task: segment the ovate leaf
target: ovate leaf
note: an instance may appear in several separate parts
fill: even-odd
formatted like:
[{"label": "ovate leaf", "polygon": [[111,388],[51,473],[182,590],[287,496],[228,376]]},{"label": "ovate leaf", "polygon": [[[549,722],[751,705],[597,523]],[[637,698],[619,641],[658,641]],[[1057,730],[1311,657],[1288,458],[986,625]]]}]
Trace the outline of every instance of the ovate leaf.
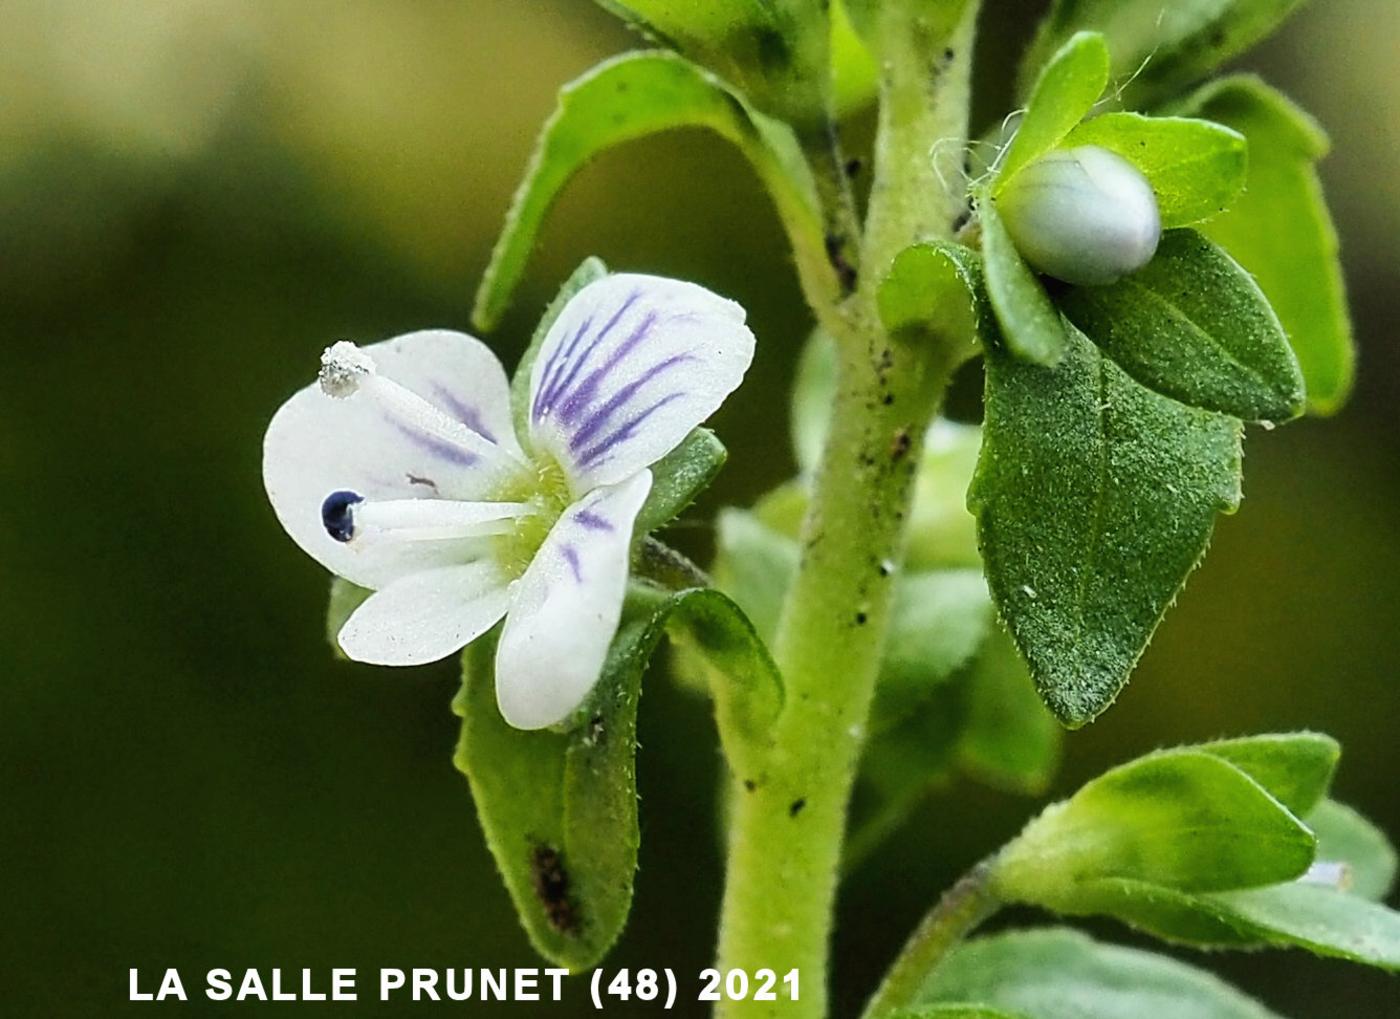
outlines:
[{"label": "ovate leaf", "polygon": [[790,128],[752,109],[717,77],[680,57],[663,51],[627,54],[602,63],[562,89],[557,109],[545,124],[523,180],[516,193],[476,297],[472,318],[480,328],[491,329],[498,321],[523,273],[543,220],[566,182],[597,154],[616,145],[667,130],[684,127],[708,128],[738,146],[768,188],[798,252],[823,252],[823,238],[813,180]]},{"label": "ovate leaf", "polygon": [[1209,899],[1228,913],[1231,922],[1268,944],[1303,948],[1318,955],[1340,958],[1392,971],[1400,970],[1400,914],[1382,905],[1325,886],[1298,882],[1273,887],[1214,895]]},{"label": "ovate leaf", "polygon": [[893,334],[917,330],[931,332],[946,341],[973,343],[989,317],[982,285],[981,260],[974,251],[960,244],[941,241],[927,241],[905,249],[896,256],[877,291],[878,310],[886,330]]},{"label": "ovate leaf", "polygon": [[1048,808],[996,857],[993,884],[1002,899],[1036,904],[1065,913],[1095,912],[1101,908],[1094,886],[1105,880],[1128,880],[1186,892],[1208,892],[1247,888],[1289,880],[1307,871],[1317,846],[1312,832],[1248,775],[1217,757],[1189,749],[1154,754],[1114,769],[1088,783],[1069,799]]},{"label": "ovate leaf", "polygon": [[1046,790],[1058,767],[1063,731],[1038,697],[1027,670],[1008,634],[995,626],[962,679],[964,716],[955,751],[959,769],[988,785],[1024,795],[1039,795]]},{"label": "ovate leaf", "polygon": [[981,225],[986,289],[1006,346],[1018,358],[1038,365],[1053,366],[1059,362],[1069,341],[1060,314],[1038,278],[1021,256],[1000,217],[991,196],[984,195],[978,206]]},{"label": "ovate leaf", "polygon": [[486,839],[532,946],[550,962],[577,971],[596,964],[620,935],[630,908],[638,842],[635,773],[635,721],[642,669],[661,632],[650,611],[632,609],[620,628],[591,703],[592,718],[569,733],[515,730],[504,721],[496,705],[494,671],[495,633],[470,644],[463,654],[464,683],[453,707],[463,721],[455,762],[468,779]]},{"label": "ovate leaf", "polygon": [[1253,278],[1222,250],[1193,230],[1178,230],[1165,233],[1155,258],[1144,268],[1107,287],[1071,287],[1060,296],[1060,308],[1070,320],[1133,377],[1146,386],[1187,404],[1249,420],[1284,421],[1301,414],[1305,400],[1302,374],[1279,321]]},{"label": "ovate leaf", "polygon": [[969,569],[906,574],[896,585],[889,630],[870,722],[871,734],[877,734],[893,726],[927,702],[936,686],[947,681],[970,660],[986,638],[992,623],[992,608],[981,572]]},{"label": "ovate leaf", "polygon": [[760,635],[770,640],[776,632],[783,601],[799,561],[799,549],[795,540],[768,527],[754,513],[731,508],[720,513],[717,525],[717,553],[713,573],[716,586],[727,593],[742,608]]},{"label": "ovate leaf", "polygon": [[1248,140],[1250,154],[1247,190],[1228,212],[1201,227],[1205,233],[1231,253],[1254,277],[1270,301],[1290,339],[1306,380],[1309,409],[1318,414],[1334,413],[1344,403],[1352,385],[1355,358],[1352,332],[1338,252],[1338,240],[1314,164],[1328,152],[1327,138],[1313,120],[1281,94],[1253,77],[1235,76],[1208,85],[1188,100],[1183,111],[1210,118],[1242,132]]},{"label": "ovate leaf", "polygon": [[496,705],[494,663],[498,630],[470,645],[463,651],[463,685],[452,706],[463,722],[454,763],[468,778],[486,839],[532,945],[549,961],[576,971],[597,964],[621,932],[630,907],[639,838],[635,770],[636,718],[641,676],[664,632],[685,644],[708,671],[725,746],[741,753],[744,741],[767,731],[782,704],[781,679],[767,651],[738,607],[717,591],[698,589],[669,594],[634,585],[599,680],[588,701],[567,731],[523,731],[507,726]]},{"label": "ovate leaf", "polygon": [[1165,4],[1160,0],[1055,0],[1021,63],[1021,95],[1029,94],[1032,82],[1066,39],[1079,31],[1092,30],[1104,33],[1112,58],[1112,74],[1122,82],[1123,98],[1128,106],[1145,106],[1179,91],[1267,36],[1302,0],[1181,0]]},{"label": "ovate leaf", "polygon": [[1075,331],[1064,359],[1054,370],[1027,364],[1000,350],[989,350],[983,448],[968,504],[977,516],[980,541],[992,594],[1049,708],[1068,726],[1082,725],[1104,710],[1121,689],[1160,620],[1207,547],[1217,512],[1234,510],[1240,498],[1240,426],[1236,420],[1190,408],[1140,387]]},{"label": "ovate leaf", "polygon": [[930,978],[922,997],[931,1001],[978,1001],[1040,1019],[1274,1019],[1272,1013],[1209,973],[1173,959],[1139,950],[1099,943],[1073,930],[1055,928],[1009,933],[975,939],[956,948]]},{"label": "ovate leaf", "polygon": [[1027,107],[1014,136],[999,161],[994,194],[1021,169],[1059,144],[1089,112],[1102,94],[1109,80],[1109,52],[1103,36],[1096,32],[1081,32],[1067,39],[1049,59],[1031,91]]},{"label": "ovate leaf", "polygon": [[1136,166],[1149,181],[1157,199],[1162,226],[1167,229],[1191,225],[1221,214],[1237,200],[1245,186],[1248,148],[1245,137],[1233,129],[1205,120],[1180,117],[1150,117],[1128,112],[1113,112],[1092,118],[1076,127],[1065,140],[1065,146],[1095,145],[1113,151]]}]

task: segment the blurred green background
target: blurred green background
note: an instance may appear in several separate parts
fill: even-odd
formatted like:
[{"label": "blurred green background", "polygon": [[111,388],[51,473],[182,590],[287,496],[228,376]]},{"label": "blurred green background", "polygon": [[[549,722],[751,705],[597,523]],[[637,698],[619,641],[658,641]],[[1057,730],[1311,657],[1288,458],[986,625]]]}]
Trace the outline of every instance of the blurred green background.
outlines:
[{"label": "blurred green background", "polygon": [[[311,378],[320,349],[340,336],[367,341],[429,325],[465,328],[470,296],[535,132],[561,83],[633,40],[586,0],[3,0],[0,75],[0,755],[4,826],[0,841],[0,1011],[9,1016],[122,1015],[129,967],[181,966],[196,992],[207,967],[508,966],[531,958],[477,829],[465,783],[451,766],[453,665],[391,672],[333,662],[320,634],[326,578],[280,531],[261,491],[260,435],[279,402]],[[1362,355],[1361,387],[1344,415],[1250,436],[1244,511],[1220,524],[1214,548],[1115,709],[1069,740],[1060,793],[1111,763],[1163,743],[1306,725],[1335,734],[1347,747],[1336,793],[1400,835],[1400,511],[1400,350],[1393,331],[1400,207],[1400,7],[1392,0],[1318,0],[1247,60],[1323,118],[1337,146],[1323,167],[1341,229]],[[624,267],[692,278],[746,304],[762,344],[747,385],[717,419],[732,463],[678,542],[703,554],[708,508],[748,500],[790,472],[782,410],[793,358],[808,324],[771,211],[738,156],[710,137],[686,132],[610,153],[576,182],[551,222],[516,310],[493,340],[509,364],[560,279],[587,253]],[[610,965],[665,965],[696,974],[709,960],[721,873],[713,823],[717,760],[707,709],[670,685],[659,668],[651,675],[641,717],[642,856],[634,918]],[[1033,803],[969,788],[941,799],[845,885],[836,951],[837,1003],[848,1016],[937,889],[1021,825]],[[1396,982],[1349,965],[1281,953],[1211,958],[1217,969],[1288,1016],[1400,1016]],[[985,121],[1004,111],[1006,70],[1031,24],[1031,3],[992,2],[982,41]],[[582,986],[542,1015],[585,1014]],[[230,1008],[192,1000],[195,1015]],[[361,1014],[403,1013],[363,1001]]]}]

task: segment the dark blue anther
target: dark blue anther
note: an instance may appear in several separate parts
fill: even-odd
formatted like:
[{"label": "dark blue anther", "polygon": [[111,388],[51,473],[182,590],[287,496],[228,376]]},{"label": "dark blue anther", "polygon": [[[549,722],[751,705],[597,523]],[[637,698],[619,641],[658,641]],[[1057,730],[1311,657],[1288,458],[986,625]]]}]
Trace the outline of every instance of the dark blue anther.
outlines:
[{"label": "dark blue anther", "polygon": [[322,504],[321,513],[323,525],[330,536],[339,542],[349,542],[354,536],[353,507],[364,501],[363,496],[353,491],[341,490],[332,493],[326,497]]}]

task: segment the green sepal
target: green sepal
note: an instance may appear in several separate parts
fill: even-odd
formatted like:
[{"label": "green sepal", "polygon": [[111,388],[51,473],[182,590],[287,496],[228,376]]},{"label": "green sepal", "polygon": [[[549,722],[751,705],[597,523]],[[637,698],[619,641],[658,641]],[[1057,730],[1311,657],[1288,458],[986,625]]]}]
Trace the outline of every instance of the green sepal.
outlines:
[{"label": "green sepal", "polygon": [[485,331],[496,326],[522,276],[542,222],[564,185],[594,156],[615,145],[680,127],[706,127],[738,146],[768,188],[798,253],[823,258],[824,242],[814,180],[791,129],[751,108],[719,78],[681,57],[662,51],[628,53],[604,62],[563,88],[555,111],[543,127],[521,185],[517,191],[477,293],[472,320]]},{"label": "green sepal", "polygon": [[955,948],[929,977],[920,1001],[975,1001],[1041,1019],[1278,1019],[1270,1011],[1206,971],[1168,957],[1136,949],[1100,943],[1079,932],[1063,928],[1045,928],[977,938]]},{"label": "green sepal", "polygon": [[1305,404],[1304,379],[1280,322],[1254,279],[1221,249],[1194,230],[1175,230],[1164,234],[1156,255],[1146,267],[1108,286],[1070,287],[1057,299],[1062,312],[1134,379],[1151,389],[1189,405],[1252,421],[1283,422],[1302,414]]},{"label": "green sepal", "polygon": [[1099,32],[1080,32],[1067,39],[1050,58],[1036,80],[1018,127],[997,163],[993,194],[997,193],[1020,170],[1058,145],[1092,109],[1103,93],[1109,79],[1110,56],[1104,37]]},{"label": "green sepal", "polygon": [[1051,366],[1058,364],[1070,342],[1061,316],[1042,283],[1020,254],[1000,217],[992,197],[984,193],[978,203],[981,228],[986,290],[1007,349],[1020,359],[1036,365]]},{"label": "green sepal", "polygon": [[561,286],[555,297],[547,306],[532,335],[531,341],[521,356],[510,382],[512,418],[518,441],[525,450],[533,449],[530,434],[531,376],[535,361],[552,326],[572,298],[590,284],[606,277],[609,273],[607,266],[600,258],[589,256],[575,269]]},{"label": "green sepal", "polygon": [[634,583],[596,688],[564,729],[525,732],[508,726],[496,705],[494,663],[499,627],[463,651],[463,685],[452,706],[463,722],[454,763],[469,779],[483,831],[530,942],[545,959],[576,972],[596,964],[613,944],[625,924],[630,907],[639,839],[635,769],[636,723],[641,677],[664,633],[681,643],[707,668],[725,748],[742,759],[744,748],[762,737],[782,706],[782,682],[769,654],[738,606],[716,590],[697,589],[668,593]]},{"label": "green sepal", "polygon": [[1315,858],[1316,838],[1310,830],[1252,778],[1221,758],[1189,747],[1153,754],[1118,767],[1089,782],[1067,800],[1050,806],[998,855],[993,870],[993,886],[1004,901],[1027,902],[1065,913],[1098,912],[1097,885],[1105,881],[1131,881],[1187,893],[1214,892],[1256,887],[1294,879],[1306,871]]},{"label": "green sepal", "polygon": [[638,515],[634,528],[634,535],[643,536],[669,523],[686,510],[713,481],[727,460],[727,450],[713,431],[698,426],[673,450],[651,466],[653,481],[651,490]]},{"label": "green sepal", "polygon": [[1080,123],[1064,140],[1065,148],[1091,144],[1112,151],[1130,162],[1147,178],[1156,197],[1162,228],[1169,229],[1192,225],[1218,215],[1233,205],[1245,188],[1249,147],[1242,133],[1211,121],[1182,117],[1151,117],[1129,112],[1110,112]]},{"label": "green sepal", "polygon": [[1129,108],[1142,108],[1173,95],[1263,39],[1297,7],[1303,0],[1215,0],[1205,3],[1164,3],[1160,0],[1055,0],[1023,58],[1019,76],[1019,95],[1027,95],[1040,70],[1067,39],[1077,32],[1096,29],[1104,34],[1112,57],[1112,75],[1121,82],[1119,98]]},{"label": "green sepal", "polygon": [[992,595],[1048,706],[1069,727],[1081,726],[1102,712],[1120,691],[1163,616],[1208,546],[1216,513],[1234,511],[1240,499],[1241,427],[1234,419],[1186,407],[1137,385],[1077,331],[1073,331],[1065,359],[1053,370],[1025,363],[997,348],[988,351],[983,445],[968,504],[977,518],[980,544]]},{"label": "green sepal", "polygon": [[1248,140],[1250,155],[1247,190],[1227,213],[1203,225],[1201,230],[1222,246],[1251,273],[1271,303],[1289,337],[1306,381],[1309,410],[1317,414],[1332,414],[1344,404],[1354,381],[1355,348],[1338,250],[1339,243],[1315,164],[1327,153],[1329,142],[1314,120],[1284,96],[1253,76],[1233,76],[1207,85],[1186,100],[1180,111],[1210,118],[1240,131]]},{"label": "green sepal", "polygon": [[339,632],[356,609],[374,593],[372,590],[360,587],[341,577],[333,576],[330,581],[325,623],[325,635],[335,657],[348,662],[348,657],[341,648],[338,641]]}]

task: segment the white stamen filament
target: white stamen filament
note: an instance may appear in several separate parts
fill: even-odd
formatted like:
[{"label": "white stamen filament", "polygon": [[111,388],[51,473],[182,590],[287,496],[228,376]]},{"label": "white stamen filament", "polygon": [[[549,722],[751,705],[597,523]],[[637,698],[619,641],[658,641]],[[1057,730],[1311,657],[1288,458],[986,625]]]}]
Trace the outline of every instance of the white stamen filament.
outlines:
[{"label": "white stamen filament", "polygon": [[507,533],[514,527],[514,521],[535,513],[536,509],[529,504],[508,502],[471,502],[430,499],[402,499],[394,500],[366,501],[354,506],[352,510],[357,538],[363,535],[379,535],[400,540],[447,540]]},{"label": "white stamen filament", "polygon": [[373,358],[349,341],[339,341],[323,352],[319,377],[322,390],[332,398],[345,399],[358,392],[375,401],[396,421],[427,436],[445,442],[490,461],[503,461],[520,466],[518,458],[403,386],[379,374]]}]

